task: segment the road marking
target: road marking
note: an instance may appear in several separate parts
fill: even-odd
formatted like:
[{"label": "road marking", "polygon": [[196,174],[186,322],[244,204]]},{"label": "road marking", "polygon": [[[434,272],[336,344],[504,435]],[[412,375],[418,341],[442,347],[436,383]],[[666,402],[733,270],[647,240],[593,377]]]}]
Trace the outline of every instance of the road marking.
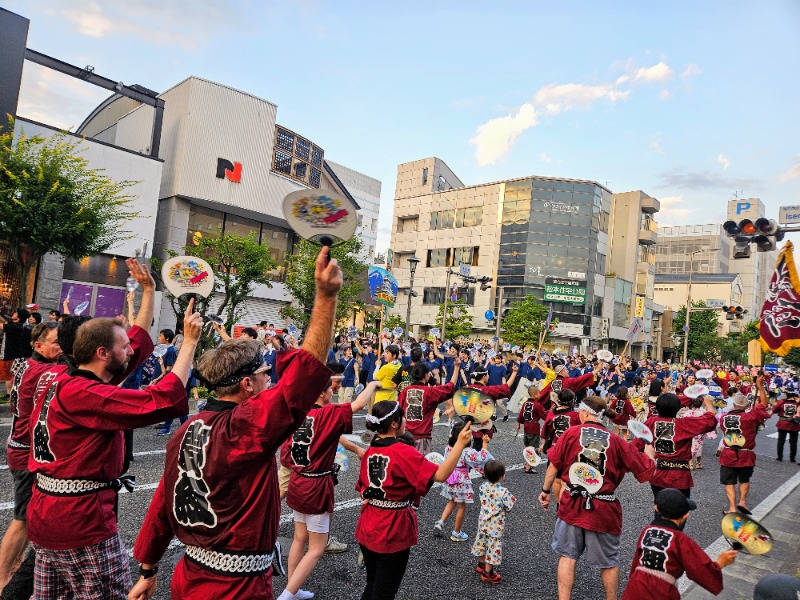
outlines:
[{"label": "road marking", "polygon": [[[752,515],[753,519],[759,521],[769,514],[774,508],[800,484],[800,471],[791,478],[785,482],[754,508],[752,510]],[[705,548],[705,552],[714,560],[721,552],[732,549],[723,536],[720,537]],[[678,580],[678,589],[681,595],[692,585],[697,585],[692,582],[684,575]]]}]

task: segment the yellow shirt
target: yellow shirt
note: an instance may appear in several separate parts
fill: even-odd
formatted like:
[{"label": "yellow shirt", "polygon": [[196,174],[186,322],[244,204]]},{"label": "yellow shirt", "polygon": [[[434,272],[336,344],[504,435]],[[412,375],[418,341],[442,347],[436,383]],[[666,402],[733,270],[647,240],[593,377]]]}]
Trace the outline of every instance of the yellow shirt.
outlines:
[{"label": "yellow shirt", "polygon": [[402,366],[402,363],[398,360],[386,364],[379,368],[375,375],[375,379],[381,383],[384,389],[380,389],[376,391],[376,395],[375,402],[386,401],[397,401],[397,394],[396,385],[393,381],[394,377]]}]

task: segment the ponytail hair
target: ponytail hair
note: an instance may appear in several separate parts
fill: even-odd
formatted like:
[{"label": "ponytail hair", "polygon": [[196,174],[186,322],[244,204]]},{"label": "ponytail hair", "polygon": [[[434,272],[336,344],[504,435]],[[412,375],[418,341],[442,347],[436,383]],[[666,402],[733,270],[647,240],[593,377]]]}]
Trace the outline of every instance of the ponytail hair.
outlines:
[{"label": "ponytail hair", "polygon": [[450,435],[448,439],[448,446],[452,448],[456,445],[458,438],[460,433],[466,425],[466,421],[460,418],[454,418],[451,427]]},{"label": "ponytail hair", "polygon": [[388,432],[394,422],[400,423],[404,416],[397,401],[380,401],[374,405],[372,415],[367,415],[365,427],[371,431],[380,434],[384,434]]}]

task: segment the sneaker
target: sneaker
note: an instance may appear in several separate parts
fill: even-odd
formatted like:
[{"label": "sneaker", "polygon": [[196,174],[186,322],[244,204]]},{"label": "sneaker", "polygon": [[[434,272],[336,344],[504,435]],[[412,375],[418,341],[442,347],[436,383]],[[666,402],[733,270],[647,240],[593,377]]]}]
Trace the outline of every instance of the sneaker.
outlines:
[{"label": "sneaker", "polygon": [[478,563],[475,568],[476,573],[480,574],[478,575],[483,575],[485,571],[485,563]]},{"label": "sneaker", "polygon": [[485,572],[481,574],[481,579],[482,581],[494,584],[499,584],[501,581],[501,575],[494,570],[490,572]]},{"label": "sneaker", "polygon": [[333,536],[331,535],[324,551],[327,554],[342,553],[348,550],[348,545],[339,541]]},{"label": "sneaker", "polygon": [[505,415],[504,415],[502,420],[503,422],[507,422],[509,418],[509,415],[507,414]]},{"label": "sneaker", "polygon": [[300,600],[310,600],[314,598],[315,594],[309,590],[298,589],[298,592],[294,595],[295,599]]},{"label": "sneaker", "polygon": [[451,541],[458,542],[463,542],[468,541],[469,537],[465,532],[460,532],[452,531],[450,537]]},{"label": "sneaker", "polygon": [[433,529],[434,529],[433,533],[435,537],[444,537],[443,528],[444,523],[440,520],[437,520],[435,524]]}]

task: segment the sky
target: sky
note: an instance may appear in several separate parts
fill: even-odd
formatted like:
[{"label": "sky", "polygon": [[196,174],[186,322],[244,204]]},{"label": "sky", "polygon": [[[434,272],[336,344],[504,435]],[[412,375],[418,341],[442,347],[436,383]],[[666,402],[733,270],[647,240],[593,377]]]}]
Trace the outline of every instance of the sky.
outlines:
[{"label": "sky", "polygon": [[[397,164],[433,156],[442,158],[466,185],[535,175],[593,180],[616,192],[640,189],[662,201],[657,221],[664,226],[723,222],[728,199],[760,197],[770,218],[777,218],[779,206],[800,205],[800,0],[625,2],[606,1],[394,2],[287,0],[281,3],[251,0],[103,0],[2,0],[2,6],[31,20],[27,47],[79,66],[92,65],[99,75],[163,92],[192,74],[233,87],[278,104],[277,122],[324,147],[325,157],[382,181],[378,251],[389,245]],[[26,62],[19,115],[74,130],[108,92]]]}]

